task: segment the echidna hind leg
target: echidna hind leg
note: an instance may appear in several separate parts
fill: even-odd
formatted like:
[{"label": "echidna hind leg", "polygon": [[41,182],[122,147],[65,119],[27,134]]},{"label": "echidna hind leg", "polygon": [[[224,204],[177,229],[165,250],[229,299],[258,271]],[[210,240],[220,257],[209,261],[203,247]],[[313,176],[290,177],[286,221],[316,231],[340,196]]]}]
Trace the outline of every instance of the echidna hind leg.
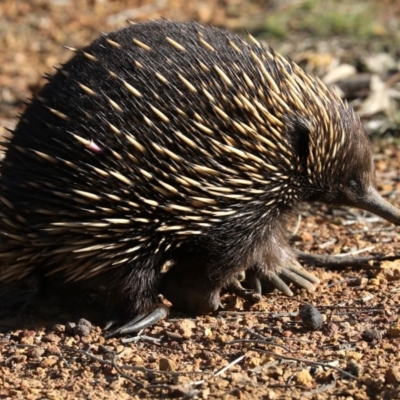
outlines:
[{"label": "echidna hind leg", "polygon": [[289,287],[286,282],[290,282],[299,288],[303,288],[311,292],[316,290],[315,284],[319,284],[320,280],[312,274],[306,270],[294,259],[292,263],[284,267],[277,273],[275,273],[268,277],[267,278],[274,286],[284,294],[288,296],[292,296],[293,294],[292,290]]},{"label": "echidna hind leg", "polygon": [[253,270],[248,271],[246,275],[246,285],[252,289],[257,293],[266,292],[270,286],[277,289],[285,295],[289,296],[293,296],[293,292],[288,285],[291,283],[300,288],[303,288],[311,292],[317,288],[314,286],[320,282],[318,278],[303,268],[297,260],[293,258],[283,266],[279,267],[276,271],[270,271],[260,274],[259,271]]}]

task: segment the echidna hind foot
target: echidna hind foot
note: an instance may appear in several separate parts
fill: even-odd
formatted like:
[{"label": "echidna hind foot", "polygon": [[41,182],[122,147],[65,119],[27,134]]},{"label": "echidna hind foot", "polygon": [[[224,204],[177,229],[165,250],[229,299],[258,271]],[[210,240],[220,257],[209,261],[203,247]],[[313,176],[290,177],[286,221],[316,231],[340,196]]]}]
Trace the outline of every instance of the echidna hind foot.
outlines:
[{"label": "echidna hind foot", "polygon": [[274,271],[265,270],[258,268],[247,271],[245,282],[245,286],[253,290],[253,292],[260,295],[268,292],[272,289],[277,289],[282,293],[288,296],[293,296],[293,292],[289,286],[290,282],[297,287],[305,289],[310,292],[315,291],[316,287],[315,285],[320,283],[319,279],[304,268],[300,264],[295,258],[293,258],[283,266],[279,267]]},{"label": "echidna hind foot", "polygon": [[[300,265],[286,240],[286,236],[282,226],[286,223],[282,220],[282,225],[275,229],[268,232],[265,237],[254,240],[246,239],[231,248],[222,240],[217,235],[212,239],[197,240],[195,246],[191,245],[182,246],[174,255],[174,260],[171,264],[171,268],[165,273],[160,285],[160,291],[176,308],[192,314],[201,314],[211,312],[223,308],[220,298],[221,290],[225,289],[251,301],[256,302],[260,300],[263,294],[269,292],[271,288],[276,288],[284,294],[290,296],[294,295],[288,284],[311,291],[316,289],[315,285],[319,283],[319,279],[307,271]],[[243,287],[240,281],[239,275],[244,275]]]}]

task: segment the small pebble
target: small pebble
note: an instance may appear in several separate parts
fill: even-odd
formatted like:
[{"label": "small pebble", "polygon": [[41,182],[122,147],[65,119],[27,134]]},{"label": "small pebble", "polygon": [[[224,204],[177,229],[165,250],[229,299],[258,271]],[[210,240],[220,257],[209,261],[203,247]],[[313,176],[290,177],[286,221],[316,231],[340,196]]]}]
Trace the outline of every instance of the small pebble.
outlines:
[{"label": "small pebble", "polygon": [[367,329],[363,331],[361,335],[362,340],[369,342],[379,341],[382,339],[382,335],[380,331],[373,329]]},{"label": "small pebble", "polygon": [[347,372],[357,377],[361,377],[363,373],[363,367],[354,360],[350,360],[348,363],[347,368]]},{"label": "small pebble", "polygon": [[4,334],[6,335],[0,337],[0,344],[5,344],[9,343],[11,336],[8,332],[7,334]]},{"label": "small pebble", "polygon": [[39,358],[45,353],[45,349],[41,347],[32,347],[34,348],[30,348],[27,353],[29,358],[33,358],[35,359]]},{"label": "small pebble", "polygon": [[74,335],[77,335],[83,337],[89,336],[92,328],[86,325],[76,325],[73,330]]},{"label": "small pebble", "polygon": [[396,323],[398,324],[393,325],[388,329],[387,334],[388,337],[393,339],[400,338],[400,323]]},{"label": "small pebble", "polygon": [[50,356],[44,357],[40,363],[40,366],[44,368],[48,368],[54,366],[58,361],[58,357],[51,355]]},{"label": "small pebble", "polygon": [[77,335],[81,337],[88,337],[93,328],[92,324],[87,320],[83,318],[80,318],[77,323],[72,322],[68,322],[65,326],[65,331],[70,334],[75,335]]},{"label": "small pebble", "polygon": [[44,336],[43,335],[42,341],[44,342],[57,343],[62,339],[59,336],[53,333],[49,333]]},{"label": "small pebble", "polygon": [[162,371],[175,371],[176,367],[175,362],[169,359],[165,358],[161,358],[159,361],[159,369]]},{"label": "small pebble", "polygon": [[70,334],[74,334],[74,329],[76,325],[74,322],[67,322],[65,326],[65,331]]},{"label": "small pebble", "polygon": [[51,344],[46,349],[47,354],[54,355],[60,355],[61,351],[59,347],[57,345]]},{"label": "small pebble", "polygon": [[313,306],[309,304],[304,304],[306,305],[301,305],[299,309],[299,314],[302,320],[304,326],[309,330],[318,330],[322,328],[323,324],[323,318],[320,312]]},{"label": "small pebble", "polygon": [[313,386],[314,382],[314,380],[311,375],[309,371],[305,369],[301,370],[295,375],[295,380],[297,384],[309,387]]},{"label": "small pebble", "polygon": [[324,325],[323,329],[323,333],[327,336],[332,336],[336,335],[339,331],[339,326],[332,322],[328,322],[328,323]]},{"label": "small pebble", "polygon": [[77,323],[77,325],[86,326],[90,328],[91,330],[92,328],[92,326],[91,322],[83,318],[80,318]]},{"label": "small pebble", "polygon": [[60,324],[55,324],[51,329],[55,332],[60,333],[65,332],[66,328],[64,325]]},{"label": "small pebble", "polygon": [[389,384],[400,384],[400,368],[397,366],[392,366],[386,370],[385,377],[385,382]]}]

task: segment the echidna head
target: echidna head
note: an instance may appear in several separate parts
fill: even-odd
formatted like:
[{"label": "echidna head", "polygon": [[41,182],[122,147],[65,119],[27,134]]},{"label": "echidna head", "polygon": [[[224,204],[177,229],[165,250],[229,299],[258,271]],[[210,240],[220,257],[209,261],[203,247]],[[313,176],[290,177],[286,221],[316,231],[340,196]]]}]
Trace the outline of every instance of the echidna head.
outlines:
[{"label": "echidna head", "polygon": [[[341,117],[337,120],[330,121],[328,132],[322,135],[330,143],[323,143],[310,139],[309,153],[307,159],[307,173],[309,182],[313,182],[314,187],[318,188],[316,192],[312,193],[309,200],[317,200],[327,203],[352,206],[369,211],[386,219],[395,224],[400,226],[400,211],[382,198],[376,190],[375,181],[375,174],[371,144],[363,126],[353,110],[343,103],[339,108],[339,112],[335,114]],[[328,128],[325,124],[321,129]]]}]

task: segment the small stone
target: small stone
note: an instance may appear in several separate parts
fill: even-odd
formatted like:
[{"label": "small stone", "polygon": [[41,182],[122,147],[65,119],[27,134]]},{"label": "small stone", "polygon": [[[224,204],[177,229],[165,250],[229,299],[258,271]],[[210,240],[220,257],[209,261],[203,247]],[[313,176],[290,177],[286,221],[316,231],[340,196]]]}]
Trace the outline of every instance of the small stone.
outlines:
[{"label": "small stone", "polygon": [[124,383],[124,380],[122,379],[117,379],[110,383],[109,387],[113,392],[117,392],[120,391]]},{"label": "small stone", "polygon": [[23,354],[21,354],[13,356],[12,360],[14,361],[12,362],[19,363],[25,363],[27,359],[27,356]]},{"label": "small stone", "polygon": [[80,318],[77,323],[72,329],[72,333],[81,337],[82,338],[89,336],[93,328],[92,324],[87,320],[83,318]]},{"label": "small stone", "polygon": [[47,348],[46,351],[48,354],[55,355],[59,355],[61,351],[60,352],[60,348],[56,345],[54,344],[50,344]]},{"label": "small stone", "polygon": [[29,358],[33,358],[35,359],[39,358],[45,353],[45,349],[41,347],[34,347],[30,349],[29,349],[27,353]]},{"label": "small stone", "polygon": [[45,342],[57,343],[62,339],[59,336],[53,333],[48,333],[50,334],[47,334],[41,339]]},{"label": "small stone", "polygon": [[178,333],[174,332],[166,331],[166,333],[168,337],[171,341],[179,341],[184,340],[184,337]]},{"label": "small stone", "polygon": [[5,344],[9,343],[10,339],[10,335],[9,334],[5,334],[5,335],[0,337],[0,344]]},{"label": "small stone", "polygon": [[399,338],[400,336],[400,324],[398,324],[390,327],[387,331],[387,336],[390,338]]},{"label": "small stone", "polygon": [[211,329],[209,328],[205,328],[204,331],[204,337],[211,339],[213,337],[213,333]]},{"label": "small stone", "polygon": [[66,337],[64,341],[64,345],[68,346],[72,347],[71,346],[75,345],[77,341],[76,340],[74,337]]},{"label": "small stone", "polygon": [[92,328],[86,325],[76,325],[73,330],[75,336],[76,335],[77,335],[81,337],[85,337],[89,336]]},{"label": "small stone", "polygon": [[388,368],[385,373],[385,382],[389,384],[400,384],[400,368],[397,366],[393,366],[389,368]]},{"label": "small stone", "polygon": [[361,377],[363,373],[363,367],[359,364],[353,359],[352,359],[348,362],[347,367],[347,372],[357,377]]},{"label": "small stone", "polygon": [[307,386],[305,387],[309,387],[313,386],[314,382],[314,380],[311,375],[309,371],[305,369],[303,369],[297,373],[295,377],[295,381],[300,385]]},{"label": "small stone", "polygon": [[36,337],[36,332],[32,330],[23,330],[19,335],[19,342],[20,344],[31,345],[34,343],[35,335]]},{"label": "small stone", "polygon": [[132,365],[139,366],[144,364],[144,362],[143,358],[139,355],[135,354],[137,355],[135,355],[129,359],[129,360]]},{"label": "small stone", "polygon": [[171,360],[166,358],[161,358],[159,361],[159,369],[162,371],[175,371],[176,366],[174,361]]},{"label": "small stone", "polygon": [[114,347],[110,346],[103,345],[99,345],[98,350],[100,355],[101,354],[107,354],[111,352],[115,351]]},{"label": "small stone", "polygon": [[309,304],[304,304],[306,305],[301,305],[299,309],[299,314],[302,320],[304,326],[309,330],[318,330],[322,328],[323,324],[323,318],[320,312],[313,306]]},{"label": "small stone", "polygon": [[246,352],[246,357],[248,365],[250,368],[254,368],[259,366],[261,362],[260,354],[251,350]]},{"label": "small stone", "polygon": [[363,279],[360,277],[356,277],[352,279],[348,282],[347,286],[348,285],[350,287],[354,287],[361,286],[363,283]]},{"label": "small stone", "polygon": [[91,330],[92,328],[92,326],[91,322],[83,318],[80,318],[77,323],[77,325],[86,326],[90,328]]},{"label": "small stone", "polygon": [[58,362],[58,358],[54,356],[48,356],[43,358],[40,364],[41,367],[46,368],[50,367],[54,365]]},{"label": "small stone", "polygon": [[347,351],[345,354],[347,359],[352,360],[358,361],[362,359],[363,358],[363,354],[359,352],[353,351]]},{"label": "small stone", "polygon": [[328,323],[324,325],[323,329],[323,333],[327,336],[335,336],[339,331],[339,326],[332,322],[328,322]]},{"label": "small stone", "polygon": [[76,325],[74,322],[67,322],[65,326],[65,331],[70,334],[74,334],[74,329]]},{"label": "small stone", "polygon": [[121,353],[125,350],[125,346],[121,345],[118,345],[116,348],[116,353],[120,355],[120,353]]},{"label": "small stone", "polygon": [[105,375],[115,375],[116,373],[113,366],[112,365],[104,364],[102,366],[102,373]]},{"label": "small stone", "polygon": [[33,345],[34,343],[34,337],[22,337],[19,341],[20,344],[29,345]]},{"label": "small stone", "polygon": [[382,335],[380,331],[373,329],[367,329],[363,331],[361,335],[362,340],[369,342],[379,341],[382,339]]},{"label": "small stone", "polygon": [[193,333],[192,331],[196,326],[196,325],[193,321],[187,320],[182,320],[177,323],[178,328],[180,333],[181,333],[183,338],[187,339],[191,337]]},{"label": "small stone", "polygon": [[19,337],[23,338],[21,337],[34,337],[36,336],[36,332],[33,330],[25,330],[21,332],[19,336]]},{"label": "small stone", "polygon": [[302,232],[300,236],[301,236],[301,239],[305,242],[312,242],[314,241],[314,237],[308,232]]},{"label": "small stone", "polygon": [[65,325],[60,324],[57,324],[53,325],[51,329],[55,332],[60,333],[65,332],[66,328],[65,330]]}]

